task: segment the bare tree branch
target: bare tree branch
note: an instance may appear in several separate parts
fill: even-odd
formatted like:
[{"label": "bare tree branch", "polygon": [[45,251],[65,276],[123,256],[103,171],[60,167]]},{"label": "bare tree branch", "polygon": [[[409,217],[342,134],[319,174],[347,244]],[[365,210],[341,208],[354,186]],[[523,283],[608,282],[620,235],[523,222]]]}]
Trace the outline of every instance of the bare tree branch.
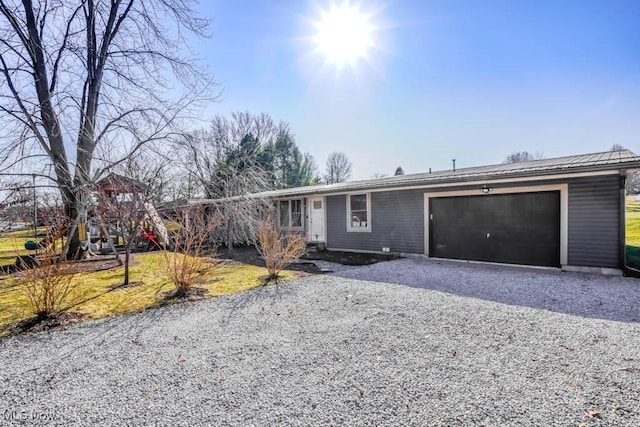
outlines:
[{"label": "bare tree branch", "polygon": [[[63,1],[25,0],[0,0],[0,118],[5,126],[0,132],[1,141],[0,171],[30,165],[33,149],[44,153],[51,164],[69,217],[75,218],[77,190],[89,184],[97,169],[109,170],[109,161],[119,166],[128,155],[138,152],[147,144],[174,138],[182,132],[178,129],[205,102],[215,100],[213,77],[184,53],[189,51],[186,33],[207,37],[209,19],[199,17],[193,8],[193,0],[68,0]],[[102,145],[116,146],[119,159],[100,155]],[[182,96],[176,96],[176,86],[184,91]]]},{"label": "bare tree branch", "polygon": [[332,184],[347,181],[351,178],[352,168],[352,164],[344,153],[336,152],[329,153],[326,163],[325,183]]}]

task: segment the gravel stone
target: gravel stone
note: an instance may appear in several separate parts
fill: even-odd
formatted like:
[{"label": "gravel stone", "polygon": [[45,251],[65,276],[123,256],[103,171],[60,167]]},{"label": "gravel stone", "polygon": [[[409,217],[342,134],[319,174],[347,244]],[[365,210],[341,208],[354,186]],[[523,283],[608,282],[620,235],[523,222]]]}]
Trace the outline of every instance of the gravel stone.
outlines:
[{"label": "gravel stone", "polygon": [[[311,276],[234,295],[166,307],[77,325],[63,331],[13,337],[0,340],[0,425],[301,425],[513,426],[520,425],[569,426],[640,426],[640,326],[638,322],[638,281],[633,279],[434,262],[430,260],[404,259],[344,270],[333,275]],[[399,287],[382,281],[411,284]]]},{"label": "gravel stone", "polygon": [[640,280],[611,275],[589,274],[531,267],[520,267],[418,258],[407,258],[389,262],[374,264],[350,270],[336,271],[337,276],[412,286],[514,305],[525,306],[581,316],[628,322],[640,322]]}]

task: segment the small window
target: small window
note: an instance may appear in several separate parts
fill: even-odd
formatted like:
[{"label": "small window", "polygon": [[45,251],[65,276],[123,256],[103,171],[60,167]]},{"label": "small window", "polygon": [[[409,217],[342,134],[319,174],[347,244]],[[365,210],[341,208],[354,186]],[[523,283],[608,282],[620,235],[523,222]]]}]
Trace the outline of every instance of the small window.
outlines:
[{"label": "small window", "polygon": [[371,227],[370,226],[370,198],[368,194],[356,194],[347,196],[348,203],[347,204],[347,227],[348,231],[370,231]]},{"label": "small window", "polygon": [[291,227],[302,227],[302,200],[290,200],[290,221]]},{"label": "small window", "polygon": [[283,200],[279,202],[279,226],[282,228],[302,228],[302,199],[295,199],[293,200]]},{"label": "small window", "polygon": [[289,203],[289,201],[280,201],[279,204],[280,221],[279,222],[280,227],[287,228],[290,226]]},{"label": "small window", "polygon": [[318,200],[317,200],[313,202],[313,209],[317,210],[322,209],[322,201]]}]

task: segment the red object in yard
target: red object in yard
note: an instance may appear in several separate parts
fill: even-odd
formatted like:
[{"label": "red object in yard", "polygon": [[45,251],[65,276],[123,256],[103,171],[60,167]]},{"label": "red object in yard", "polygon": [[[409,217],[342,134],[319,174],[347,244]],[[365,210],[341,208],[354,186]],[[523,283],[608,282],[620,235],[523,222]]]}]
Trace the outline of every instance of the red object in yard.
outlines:
[{"label": "red object in yard", "polygon": [[157,242],[157,237],[154,232],[153,230],[149,230],[143,229],[141,233],[142,238],[149,240],[153,242]]}]

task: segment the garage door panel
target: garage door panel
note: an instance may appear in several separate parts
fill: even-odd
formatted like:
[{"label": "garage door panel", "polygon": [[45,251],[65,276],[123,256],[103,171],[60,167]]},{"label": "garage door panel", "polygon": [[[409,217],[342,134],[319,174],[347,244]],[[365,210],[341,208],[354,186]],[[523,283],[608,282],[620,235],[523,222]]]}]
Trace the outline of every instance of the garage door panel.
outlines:
[{"label": "garage door panel", "polygon": [[437,257],[521,264],[559,266],[560,240],[560,196],[558,191],[546,192],[434,198],[430,198],[430,253]]}]

